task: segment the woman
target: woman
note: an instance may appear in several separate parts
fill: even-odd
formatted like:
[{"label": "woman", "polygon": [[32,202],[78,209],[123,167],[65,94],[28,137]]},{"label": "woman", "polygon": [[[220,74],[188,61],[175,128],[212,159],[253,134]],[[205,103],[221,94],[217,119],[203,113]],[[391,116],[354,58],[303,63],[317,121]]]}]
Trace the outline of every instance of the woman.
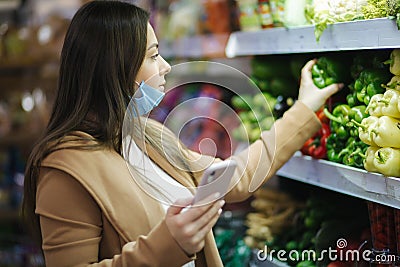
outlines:
[{"label": "woman", "polygon": [[[44,136],[33,150],[27,166],[23,210],[29,221],[34,221],[41,240],[47,266],[222,266],[211,230],[219,215],[225,200],[210,200],[203,206],[189,207],[193,196],[182,200],[179,195],[173,205],[167,205],[149,194],[139,185],[137,177],[143,175],[151,182],[157,179],[157,175],[135,168],[134,164],[127,164],[123,156],[123,146],[126,140],[122,133],[126,109],[132,97],[134,108],[127,113],[133,114],[135,127],[128,129],[135,152],[159,169],[164,177],[190,190],[198,184],[204,166],[219,159],[199,155],[184,148],[170,132],[154,121],[149,120],[144,125],[142,117],[163,97],[156,93],[163,90],[166,75],[171,68],[158,53],[158,43],[145,11],[131,4],[114,1],[93,1],[83,5],[71,21],[62,51],[58,90],[52,114]],[[230,191],[224,199],[231,202],[244,200],[284,164],[321,125],[314,112],[322,106],[328,97],[338,90],[338,84],[320,90],[313,85],[310,70],[315,61],[309,61],[303,69],[298,101],[275,125],[274,130],[262,133],[261,137],[246,150],[234,157],[238,164]],[[139,93],[148,93],[154,97],[147,100],[135,95]],[[166,141],[160,146],[162,136]]]}]

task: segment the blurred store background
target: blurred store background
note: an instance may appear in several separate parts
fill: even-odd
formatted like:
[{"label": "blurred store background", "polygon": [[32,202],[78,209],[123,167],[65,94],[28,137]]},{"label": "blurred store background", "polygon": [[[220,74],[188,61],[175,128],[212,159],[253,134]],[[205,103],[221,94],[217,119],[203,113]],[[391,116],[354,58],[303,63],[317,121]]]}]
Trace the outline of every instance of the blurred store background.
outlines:
[{"label": "blurred store background", "polygon": [[[65,33],[71,18],[80,5],[88,1],[78,0],[0,0],[0,7],[0,266],[43,266],[44,262],[38,247],[30,238],[18,215],[22,197],[25,162],[35,141],[43,130],[49,117],[57,83],[59,62],[59,57]],[[173,65],[187,59],[167,52],[177,38],[200,35],[204,33],[221,34],[214,43],[203,42],[203,49],[209,51],[211,56],[224,62],[224,50],[229,32],[238,25],[231,25],[234,9],[227,1],[210,1],[210,5],[205,5],[200,1],[130,1],[152,12],[151,21],[166,52],[166,57]],[[226,129],[217,123],[203,118],[190,121],[181,131],[180,136],[186,145],[196,150],[226,158],[232,153],[236,144],[230,140]],[[188,82],[170,91],[163,104],[155,111],[152,117],[162,122],[172,108],[183,100],[203,96],[217,99],[230,104],[231,92],[215,84]],[[218,117],[218,107],[206,111]],[[200,141],[205,138],[215,141],[208,144]],[[227,121],[224,125],[236,125]],[[196,81],[186,76],[187,81]],[[181,79],[176,75],[173,80]],[[201,59],[211,58],[202,56]]]},{"label": "blurred store background", "polygon": [[[261,131],[269,128],[296,101],[300,71],[306,60],[324,56],[342,60],[346,68],[353,66],[358,75],[364,67],[389,68],[381,62],[388,59],[392,48],[400,48],[400,39],[395,20],[400,24],[400,11],[389,4],[397,1],[347,0],[126,0],[151,11],[151,19],[160,43],[160,52],[177,70],[168,76],[168,85],[172,86],[160,106],[151,113],[152,118],[162,122],[177,132],[182,141],[191,149],[224,158],[257,139]],[[320,184],[325,179],[315,169],[299,164],[298,169],[308,170],[307,177],[286,172],[293,180],[276,176],[252,198],[245,202],[226,206],[220,220],[215,228],[215,237],[225,266],[235,267],[252,266],[345,267],[379,265],[367,262],[303,262],[298,259],[273,265],[258,261],[254,256],[254,250],[261,249],[266,245],[274,249],[294,250],[313,249],[320,251],[335,243],[338,238],[346,238],[349,243],[348,248],[364,249],[373,246],[377,251],[400,252],[400,183],[392,179],[393,186],[389,187],[387,180],[366,190],[349,182]],[[22,197],[25,162],[35,141],[42,132],[48,120],[57,85],[59,57],[65,33],[73,13],[88,0],[0,0],[0,267],[26,267],[45,266],[38,246],[32,241],[20,219],[19,212]],[[305,160],[328,176],[332,161],[322,167],[309,158],[327,159],[326,151],[321,154],[309,153]],[[374,22],[347,27],[330,29],[327,25],[358,20]],[[348,87],[329,104],[344,103],[352,85],[350,81]],[[193,106],[181,106],[174,122],[167,119],[179,104],[192,99]],[[361,162],[352,175],[366,177]],[[227,115],[223,106],[231,108],[238,116]],[[376,192],[374,187],[391,189],[389,193]],[[386,34],[377,41],[370,39],[382,32]],[[322,143],[320,136],[311,141],[313,145]],[[186,64],[188,62],[212,62],[216,64]],[[242,75],[229,71],[230,67],[239,71]],[[243,134],[240,121],[249,135]],[[251,91],[255,84],[259,90]],[[388,22],[378,18],[389,18]],[[211,99],[206,104],[204,98]]]}]

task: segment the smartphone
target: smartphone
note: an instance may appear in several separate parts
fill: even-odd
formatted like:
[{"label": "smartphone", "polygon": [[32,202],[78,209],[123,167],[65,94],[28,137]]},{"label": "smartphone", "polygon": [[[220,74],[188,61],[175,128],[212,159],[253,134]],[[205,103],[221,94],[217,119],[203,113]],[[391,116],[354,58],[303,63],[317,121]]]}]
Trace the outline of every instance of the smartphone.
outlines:
[{"label": "smartphone", "polygon": [[193,204],[197,203],[203,199],[207,197],[216,193],[219,193],[221,198],[227,193],[229,186],[237,165],[234,160],[227,160],[215,163],[208,167],[204,172],[200,183],[197,189],[193,202]]}]

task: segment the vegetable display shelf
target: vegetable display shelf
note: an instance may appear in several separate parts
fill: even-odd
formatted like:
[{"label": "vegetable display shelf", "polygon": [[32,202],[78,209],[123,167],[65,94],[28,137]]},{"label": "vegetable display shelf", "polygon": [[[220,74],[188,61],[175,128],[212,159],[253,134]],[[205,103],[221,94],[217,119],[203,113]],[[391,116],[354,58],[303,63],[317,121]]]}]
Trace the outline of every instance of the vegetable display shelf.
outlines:
[{"label": "vegetable display shelf", "polygon": [[380,174],[368,172],[364,170],[324,160],[320,160],[314,159],[308,156],[304,156],[299,151],[278,171],[278,175],[341,193],[389,206],[400,209],[400,178],[392,177],[386,177]]},{"label": "vegetable display shelf", "polygon": [[323,33],[318,43],[314,34],[314,26],[307,26],[287,28],[282,27],[250,32],[234,32],[229,37],[225,52],[228,57],[256,55],[320,52],[370,49],[395,48],[400,47],[400,32],[397,28],[395,21],[387,18],[379,18],[377,19],[363,20],[330,24]]}]

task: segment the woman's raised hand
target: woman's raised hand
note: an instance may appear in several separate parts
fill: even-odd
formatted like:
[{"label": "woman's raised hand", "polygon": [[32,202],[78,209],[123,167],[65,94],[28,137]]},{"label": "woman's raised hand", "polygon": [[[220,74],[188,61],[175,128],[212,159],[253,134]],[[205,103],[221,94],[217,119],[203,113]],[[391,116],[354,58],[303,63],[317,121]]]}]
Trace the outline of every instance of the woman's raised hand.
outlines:
[{"label": "woman's raised hand", "polygon": [[340,89],[343,88],[343,84],[333,84],[321,89],[314,85],[312,78],[312,74],[311,72],[313,65],[318,61],[315,59],[306,63],[301,72],[301,79],[299,91],[298,99],[306,105],[312,110],[315,111],[319,110],[329,97],[335,93]]}]

